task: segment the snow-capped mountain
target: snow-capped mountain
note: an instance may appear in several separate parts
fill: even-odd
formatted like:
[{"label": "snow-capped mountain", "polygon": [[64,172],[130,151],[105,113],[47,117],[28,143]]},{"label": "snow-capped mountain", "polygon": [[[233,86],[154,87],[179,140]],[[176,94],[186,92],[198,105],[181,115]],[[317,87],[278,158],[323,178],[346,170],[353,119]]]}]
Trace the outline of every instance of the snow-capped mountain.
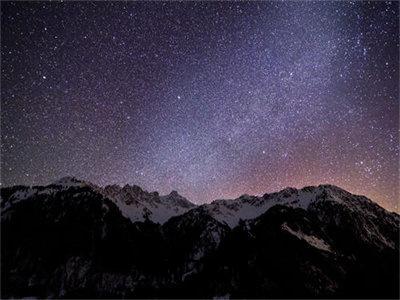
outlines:
[{"label": "snow-capped mountain", "polygon": [[126,185],[123,187],[116,185],[109,185],[103,188],[92,183],[72,177],[64,177],[46,186],[35,186],[31,187],[25,186],[20,186],[9,198],[7,203],[2,204],[9,206],[22,200],[36,196],[46,194],[53,194],[70,189],[75,190],[79,193],[79,188],[83,188],[90,189],[101,194],[114,202],[120,210],[123,216],[130,219],[132,222],[149,220],[153,222],[162,224],[172,217],[182,214],[197,206],[174,191],[167,195],[159,195],[158,192],[148,192],[135,185]]},{"label": "snow-capped mountain", "polygon": [[116,185],[108,185],[100,192],[104,195],[115,202],[120,209],[123,215],[133,221],[143,221],[147,219],[153,222],[163,224],[171,217],[182,214],[197,206],[174,191],[167,195],[160,196],[157,192],[149,192],[142,190],[139,186],[133,185],[134,186],[126,185],[123,187]]},{"label": "snow-capped mountain", "polygon": [[275,205],[283,205],[295,208],[301,208],[306,210],[316,205],[320,202],[326,203],[331,202],[338,205],[342,205],[350,209],[357,210],[362,210],[366,212],[374,214],[375,209],[379,210],[379,206],[364,196],[354,195],[336,186],[330,185],[321,185],[316,187],[312,186],[305,187],[301,189],[287,188],[279,192],[266,194],[260,197],[255,196],[243,195],[237,199],[229,200],[216,200],[209,204],[206,204],[200,207],[205,210],[216,219],[221,222],[226,224],[232,228],[238,225],[240,220],[254,219],[262,214]]},{"label": "snow-capped mountain", "polygon": [[20,202],[25,200],[43,196],[48,195],[53,195],[59,192],[71,189],[76,191],[76,197],[85,188],[97,189],[96,185],[83,181],[79,180],[73,177],[64,177],[58,180],[57,180],[46,186],[16,186],[2,189],[3,192],[0,198],[2,211],[3,215],[11,208],[16,204]]},{"label": "snow-capped mountain", "polygon": [[122,187],[117,185],[108,185],[103,188],[89,182],[80,180],[73,177],[64,177],[46,186],[37,186],[31,187],[21,186],[10,197],[8,205],[36,195],[54,193],[71,188],[77,189],[86,187],[100,193],[114,202],[119,208],[122,214],[133,222],[149,220],[153,222],[163,224],[172,217],[184,214],[192,209],[204,211],[218,221],[232,228],[238,225],[240,220],[247,220],[256,218],[275,205],[283,205],[295,208],[309,209],[321,202],[340,205],[353,210],[361,210],[369,214],[376,214],[375,210],[383,210],[377,204],[364,196],[354,195],[336,186],[330,185],[311,186],[300,189],[288,188],[278,192],[265,194],[261,197],[257,196],[243,195],[235,199],[221,199],[198,206],[194,204],[174,191],[167,195],[161,195],[157,192],[148,192],[136,185],[126,185]]},{"label": "snow-capped mountain", "polygon": [[[390,213],[371,200],[364,196],[354,195],[334,185],[320,185],[318,186],[309,186],[301,189],[287,188],[279,192],[266,194],[260,197],[245,195],[233,200],[216,200],[209,204],[203,205],[198,208],[205,211],[221,223],[226,224],[231,228],[238,226],[240,220],[252,220],[263,214],[276,205],[280,205],[293,208],[299,208],[317,214],[318,218],[324,218],[326,222],[333,222],[338,227],[345,216],[352,215],[357,221],[358,225],[357,230],[360,237],[374,243],[380,247],[388,247],[395,248],[394,239],[386,239],[381,227],[376,225],[387,223],[394,227],[399,226],[400,220],[399,215],[395,213]],[[289,227],[283,225],[287,232],[292,232]]]},{"label": "snow-capped mountain", "polygon": [[282,191],[257,197],[245,195],[233,200],[217,200],[209,204],[196,206],[175,192],[160,197],[157,192],[147,192],[137,186],[107,186],[103,188],[71,177],[66,177],[46,186],[17,186],[1,188],[1,276],[2,298],[219,298],[399,298],[399,215],[387,211],[366,197],[354,195],[335,186],[323,185],[298,189],[288,188]]}]

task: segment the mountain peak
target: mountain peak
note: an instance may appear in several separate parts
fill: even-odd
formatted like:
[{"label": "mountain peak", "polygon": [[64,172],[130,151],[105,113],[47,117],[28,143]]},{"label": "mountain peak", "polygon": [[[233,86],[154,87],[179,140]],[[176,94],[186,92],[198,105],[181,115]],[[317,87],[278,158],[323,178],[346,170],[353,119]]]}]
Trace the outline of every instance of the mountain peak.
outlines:
[{"label": "mountain peak", "polygon": [[114,202],[119,208],[124,216],[134,222],[139,221],[143,221],[147,219],[156,223],[164,223],[171,217],[184,213],[195,206],[195,205],[180,195],[179,195],[177,191],[173,191],[169,194],[161,197],[158,192],[149,192],[136,185],[131,185],[127,184],[121,188],[118,186],[106,186],[103,190],[103,194]]},{"label": "mountain peak", "polygon": [[163,202],[169,203],[173,205],[175,205],[188,209],[196,207],[196,205],[191,202],[181,195],[175,190],[172,190],[169,195],[161,196],[160,198],[162,201]]},{"label": "mountain peak", "polygon": [[131,185],[127,184],[125,185],[124,185],[122,189],[125,190],[127,190],[136,192],[140,193],[145,191],[140,187],[137,185]]},{"label": "mountain peak", "polygon": [[317,188],[329,190],[337,192],[341,192],[341,193],[343,192],[348,193],[347,191],[342,188],[332,184],[321,184],[319,185],[317,186],[319,187],[315,187],[313,188]]},{"label": "mountain peak", "polygon": [[175,197],[180,196],[178,192],[176,190],[172,190],[169,195]]},{"label": "mountain peak", "polygon": [[53,185],[67,187],[75,186],[76,187],[83,186],[87,184],[85,181],[80,180],[75,177],[71,176],[65,176],[51,183]]}]

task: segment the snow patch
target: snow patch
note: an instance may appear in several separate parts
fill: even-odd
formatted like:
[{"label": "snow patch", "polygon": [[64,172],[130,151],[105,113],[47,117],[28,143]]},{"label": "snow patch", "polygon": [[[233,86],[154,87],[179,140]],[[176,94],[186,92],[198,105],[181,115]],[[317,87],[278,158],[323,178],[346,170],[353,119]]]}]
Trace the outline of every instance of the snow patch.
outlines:
[{"label": "snow patch", "polygon": [[32,188],[28,188],[24,190],[20,190],[16,191],[11,197],[13,205],[14,204],[23,200],[27,199],[31,197],[35,194],[37,190]]},{"label": "snow patch", "polygon": [[303,240],[310,244],[312,246],[321,250],[331,252],[330,246],[323,240],[319,238],[312,235],[308,235],[300,231],[295,231],[289,227],[285,222],[280,228],[288,232],[296,237],[301,240]]},{"label": "snow patch", "polygon": [[192,274],[195,273],[195,269],[192,270],[183,274],[181,278],[182,281],[184,281],[186,277],[187,277]]}]

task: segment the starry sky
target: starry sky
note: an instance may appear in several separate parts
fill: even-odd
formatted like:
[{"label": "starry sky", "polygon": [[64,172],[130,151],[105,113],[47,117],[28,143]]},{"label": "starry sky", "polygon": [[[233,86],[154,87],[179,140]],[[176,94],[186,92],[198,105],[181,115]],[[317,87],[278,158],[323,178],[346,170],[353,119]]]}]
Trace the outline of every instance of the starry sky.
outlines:
[{"label": "starry sky", "polygon": [[299,187],[329,183],[369,197],[390,210],[399,210],[399,2],[313,2],[292,2],[1,2],[1,185],[28,184],[46,184],[68,174],[100,185],[129,183],[165,193],[175,190],[195,203],[205,203],[215,199],[277,191],[288,186]]}]

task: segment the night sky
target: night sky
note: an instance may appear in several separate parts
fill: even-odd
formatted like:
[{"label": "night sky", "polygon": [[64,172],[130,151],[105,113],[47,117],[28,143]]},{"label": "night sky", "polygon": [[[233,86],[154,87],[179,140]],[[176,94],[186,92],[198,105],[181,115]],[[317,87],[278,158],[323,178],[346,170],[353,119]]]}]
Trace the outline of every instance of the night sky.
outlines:
[{"label": "night sky", "polygon": [[197,204],[217,199],[276,191],[288,186],[299,187],[329,183],[369,197],[390,210],[398,210],[399,174],[399,2],[307,2],[298,2],[73,2],[56,3],[34,2],[1,2],[1,165],[2,185],[27,184],[46,184],[67,174],[99,184],[136,184],[146,189],[168,193],[173,189]]}]

